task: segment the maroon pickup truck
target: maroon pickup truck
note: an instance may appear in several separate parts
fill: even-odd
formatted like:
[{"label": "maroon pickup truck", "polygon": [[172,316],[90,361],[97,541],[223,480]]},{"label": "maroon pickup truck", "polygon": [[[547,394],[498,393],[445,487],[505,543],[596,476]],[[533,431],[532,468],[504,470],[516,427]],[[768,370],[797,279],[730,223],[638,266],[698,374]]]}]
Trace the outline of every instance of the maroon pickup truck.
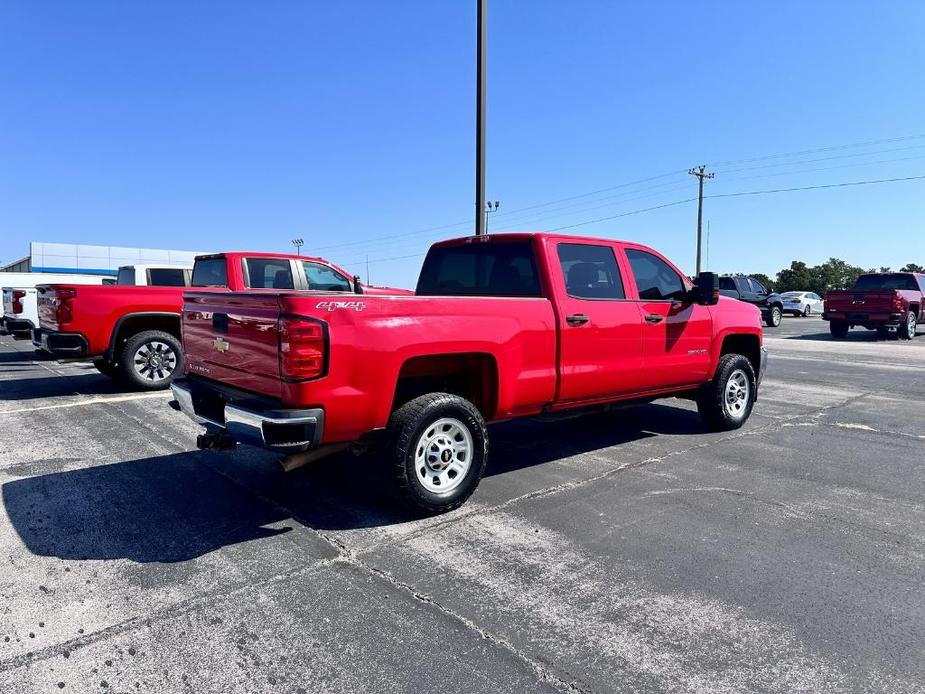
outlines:
[{"label": "maroon pickup truck", "polygon": [[837,338],[844,338],[851,327],[861,326],[870,330],[876,330],[881,337],[885,337],[894,329],[903,339],[914,339],[919,322],[925,321],[925,274],[896,272],[898,273],[872,273],[859,276],[853,288],[849,290],[830,291],[825,295],[823,319],[830,322],[830,333]]}]

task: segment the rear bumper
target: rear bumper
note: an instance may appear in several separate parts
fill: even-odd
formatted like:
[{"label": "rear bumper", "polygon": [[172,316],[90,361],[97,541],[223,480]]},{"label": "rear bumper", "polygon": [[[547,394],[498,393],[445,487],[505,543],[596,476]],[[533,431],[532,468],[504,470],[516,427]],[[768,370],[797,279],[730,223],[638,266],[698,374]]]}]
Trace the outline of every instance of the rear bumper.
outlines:
[{"label": "rear bumper", "polygon": [[5,327],[8,332],[15,335],[28,335],[34,328],[34,326],[30,320],[26,319],[5,318],[4,321]]},{"label": "rear bumper", "polygon": [[90,347],[85,337],[79,333],[73,333],[50,331],[43,328],[35,328],[31,330],[33,346],[51,355],[70,358],[87,356]]},{"label": "rear bumper", "polygon": [[263,404],[255,398],[242,398],[239,402],[229,397],[227,391],[198,382],[182,379],[171,384],[171,389],[176,400],[171,405],[200,425],[222,429],[238,442],[283,452],[307,451],[320,446],[323,432],[324,412],[322,408],[306,409],[282,409]]},{"label": "rear bumper", "polygon": [[827,311],[823,313],[823,319],[831,321],[843,321],[855,325],[870,327],[880,326],[887,327],[898,327],[902,319],[902,314],[898,313],[885,313],[887,312],[876,313],[849,311]]}]

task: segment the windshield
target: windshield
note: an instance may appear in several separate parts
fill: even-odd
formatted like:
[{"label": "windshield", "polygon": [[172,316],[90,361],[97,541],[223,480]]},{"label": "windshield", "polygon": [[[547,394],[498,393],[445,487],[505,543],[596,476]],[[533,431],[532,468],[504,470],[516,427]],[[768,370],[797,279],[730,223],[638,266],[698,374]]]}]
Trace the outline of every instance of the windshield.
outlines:
[{"label": "windshield", "polygon": [[873,274],[871,275],[863,275],[858,278],[854,287],[855,290],[869,291],[876,290],[917,290],[918,288],[913,275],[909,274]]},{"label": "windshield", "polygon": [[781,295],[782,297],[791,298],[797,298],[802,296],[804,294],[801,292],[791,291],[789,292],[785,292]]}]

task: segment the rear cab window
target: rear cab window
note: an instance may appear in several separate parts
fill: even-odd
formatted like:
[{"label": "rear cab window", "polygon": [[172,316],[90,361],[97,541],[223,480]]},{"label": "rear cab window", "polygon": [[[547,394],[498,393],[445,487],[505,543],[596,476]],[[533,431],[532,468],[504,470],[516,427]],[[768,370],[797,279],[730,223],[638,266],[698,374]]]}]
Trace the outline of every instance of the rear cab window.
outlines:
[{"label": "rear cab window", "polygon": [[673,268],[660,258],[648,252],[637,249],[627,249],[626,253],[635,279],[640,300],[660,301],[665,300],[683,300],[687,295],[687,289],[681,278]]},{"label": "rear cab window", "polygon": [[570,297],[583,299],[618,300],[625,299],[624,286],[614,252],[611,246],[573,243],[559,243],[557,251],[564,279],[567,293]]},{"label": "rear cab window", "polygon": [[425,259],[416,290],[417,295],[434,296],[482,296],[541,297],[542,293],[532,244],[528,241],[505,241],[501,242],[480,242],[432,248]]},{"label": "rear cab window", "polygon": [[193,287],[228,287],[226,260],[224,256],[216,257],[196,259],[194,265],[191,283]]},{"label": "rear cab window", "polygon": [[123,267],[119,268],[116,280],[116,285],[123,286],[135,286],[135,267]]},{"label": "rear cab window", "polygon": [[152,286],[187,286],[187,271],[180,268],[151,268],[147,270],[148,280],[148,284]]},{"label": "rear cab window", "polygon": [[294,289],[291,261],[289,259],[271,258],[246,258],[244,262],[246,287],[254,289],[266,289],[289,290]]},{"label": "rear cab window", "polygon": [[854,287],[855,290],[866,291],[889,290],[918,290],[914,275],[898,274],[873,274],[871,275],[861,275],[857,280]]}]

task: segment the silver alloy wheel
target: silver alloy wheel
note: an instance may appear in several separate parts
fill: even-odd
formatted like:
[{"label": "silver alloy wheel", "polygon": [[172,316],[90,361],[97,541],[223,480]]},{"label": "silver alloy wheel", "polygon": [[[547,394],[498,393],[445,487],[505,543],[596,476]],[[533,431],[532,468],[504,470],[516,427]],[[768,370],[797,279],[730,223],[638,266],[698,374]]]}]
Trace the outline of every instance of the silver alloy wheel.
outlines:
[{"label": "silver alloy wheel", "polygon": [[172,347],[166,343],[158,340],[151,340],[140,345],[133,356],[133,369],[144,379],[151,382],[161,381],[170,377],[177,365],[177,356]]},{"label": "silver alloy wheel", "polygon": [[917,322],[915,314],[909,310],[907,318],[907,332],[910,340],[915,337],[917,328]]},{"label": "silver alloy wheel", "polygon": [[426,428],[418,440],[415,450],[415,469],[419,482],[430,492],[444,494],[453,490],[462,482],[471,466],[474,447],[471,433],[463,423],[453,418],[441,418]]},{"label": "silver alloy wheel", "polygon": [[732,418],[736,420],[743,418],[750,399],[750,384],[747,374],[741,369],[736,369],[729,377],[726,384],[724,398],[724,407],[727,414]]},{"label": "silver alloy wheel", "polygon": [[771,323],[773,327],[777,327],[781,323],[782,317],[782,313],[780,309],[775,306],[771,310]]},{"label": "silver alloy wheel", "polygon": [[804,308],[803,315],[804,317],[808,317],[811,315],[812,311],[811,307],[808,303]]}]

